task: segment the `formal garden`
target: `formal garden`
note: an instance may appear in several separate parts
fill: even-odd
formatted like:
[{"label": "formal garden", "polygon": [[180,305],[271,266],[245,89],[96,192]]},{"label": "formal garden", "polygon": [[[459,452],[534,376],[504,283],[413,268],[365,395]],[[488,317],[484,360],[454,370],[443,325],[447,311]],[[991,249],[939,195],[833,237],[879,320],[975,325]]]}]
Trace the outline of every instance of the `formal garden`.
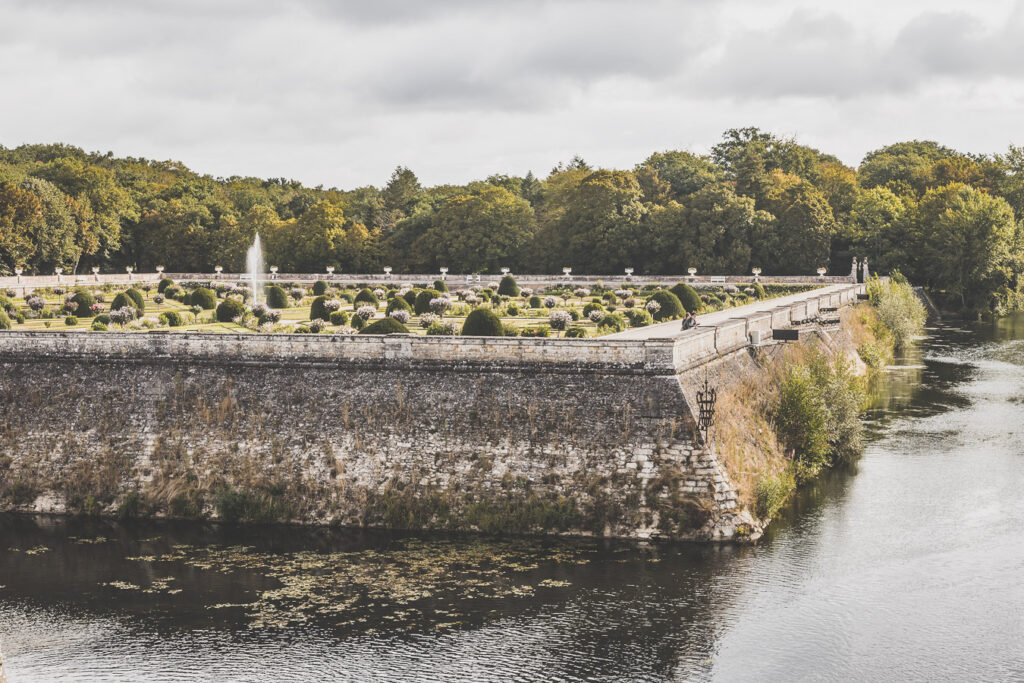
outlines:
[{"label": "formal garden", "polygon": [[452,288],[444,281],[382,285],[276,282],[267,283],[257,301],[249,284],[216,280],[176,282],[166,277],[158,283],[142,283],[127,289],[122,284],[72,288],[46,287],[17,297],[12,289],[0,293],[0,328],[31,331],[142,331],[158,329],[173,331],[333,334],[413,334],[545,337],[594,337],[685,317],[688,312],[707,313],[815,288],[811,285],[752,284],[747,286],[673,284],[613,285],[521,287],[510,274],[496,287],[479,286]]}]

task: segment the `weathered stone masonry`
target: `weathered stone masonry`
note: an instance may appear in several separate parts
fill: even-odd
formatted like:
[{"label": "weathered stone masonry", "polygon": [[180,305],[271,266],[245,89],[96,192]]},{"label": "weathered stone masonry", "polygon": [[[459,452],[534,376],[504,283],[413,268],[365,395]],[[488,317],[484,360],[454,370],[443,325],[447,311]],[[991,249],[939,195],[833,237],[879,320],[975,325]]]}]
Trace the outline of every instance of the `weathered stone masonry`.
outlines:
[{"label": "weathered stone masonry", "polygon": [[[722,539],[759,530],[747,512],[738,510],[730,481],[714,455],[697,448],[692,438],[692,413],[679,379],[703,363],[744,348],[749,332],[766,324],[762,313],[670,340],[624,341],[549,339],[146,333],[0,333],[0,502],[3,506],[54,512],[85,509],[114,512],[130,491],[137,491],[156,513],[180,514],[188,501],[210,512],[219,490],[247,491],[280,504],[288,518],[301,522],[420,528],[477,528],[650,538]],[[855,299],[856,286],[820,300],[813,297],[777,313],[780,319],[805,319],[809,308],[844,305]]]}]

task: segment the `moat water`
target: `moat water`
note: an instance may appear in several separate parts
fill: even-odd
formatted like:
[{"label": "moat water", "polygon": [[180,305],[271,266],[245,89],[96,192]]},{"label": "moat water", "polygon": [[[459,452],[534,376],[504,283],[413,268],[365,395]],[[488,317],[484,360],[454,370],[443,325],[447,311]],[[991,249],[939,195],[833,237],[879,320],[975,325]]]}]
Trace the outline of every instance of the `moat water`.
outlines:
[{"label": "moat water", "polygon": [[211,525],[167,523],[120,524],[93,520],[0,516],[0,643],[11,682],[62,681],[595,680],[849,681],[1024,680],[1024,315],[985,325],[938,328],[887,372],[876,388],[865,454],[853,470],[833,472],[803,492],[758,546],[638,546],[614,543],[433,537],[287,528],[227,529]]}]

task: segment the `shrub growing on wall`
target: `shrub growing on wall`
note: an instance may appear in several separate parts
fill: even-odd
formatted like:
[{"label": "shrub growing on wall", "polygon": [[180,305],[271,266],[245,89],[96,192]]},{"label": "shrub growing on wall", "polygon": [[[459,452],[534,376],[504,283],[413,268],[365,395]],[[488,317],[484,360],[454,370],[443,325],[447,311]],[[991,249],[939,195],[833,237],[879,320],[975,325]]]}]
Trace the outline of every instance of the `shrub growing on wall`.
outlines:
[{"label": "shrub growing on wall", "polygon": [[198,306],[204,310],[211,310],[217,307],[216,295],[212,289],[201,287],[192,292],[189,298],[189,304],[193,306]]},{"label": "shrub growing on wall", "polygon": [[519,296],[520,292],[520,289],[516,281],[512,275],[505,275],[501,280],[497,291],[499,295],[513,297]]},{"label": "shrub growing on wall", "polygon": [[267,288],[266,293],[266,300],[268,307],[276,309],[282,309],[290,307],[288,295],[282,287],[274,285]]},{"label": "shrub growing on wall", "polygon": [[676,295],[686,312],[697,312],[702,306],[702,302],[698,293],[695,289],[688,284],[681,282],[670,289],[669,291]]},{"label": "shrub growing on wall", "polygon": [[360,330],[359,334],[408,334],[409,331],[407,327],[393,318],[387,317],[369,324]]},{"label": "shrub growing on wall", "polygon": [[685,315],[684,307],[676,295],[667,290],[660,290],[652,294],[649,300],[657,302],[660,307],[656,312],[652,313],[653,318],[658,321],[669,320],[679,318]]},{"label": "shrub growing on wall", "polygon": [[504,331],[502,323],[498,317],[491,309],[479,308],[472,311],[467,317],[464,323],[462,331],[462,335],[467,336],[488,336],[497,337],[504,336]]},{"label": "shrub growing on wall", "polygon": [[441,293],[434,289],[425,289],[418,293],[415,300],[414,310],[417,315],[421,315],[425,313],[431,312],[430,301],[439,297],[440,299]]}]

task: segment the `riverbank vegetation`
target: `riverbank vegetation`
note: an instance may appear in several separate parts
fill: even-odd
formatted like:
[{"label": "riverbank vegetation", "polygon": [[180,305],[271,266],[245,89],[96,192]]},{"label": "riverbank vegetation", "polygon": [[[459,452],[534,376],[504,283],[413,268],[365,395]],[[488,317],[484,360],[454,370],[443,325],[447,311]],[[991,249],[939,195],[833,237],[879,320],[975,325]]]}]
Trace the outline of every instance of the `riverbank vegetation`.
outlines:
[{"label": "riverbank vegetation", "polygon": [[679,273],[691,266],[703,273],[748,273],[755,265],[768,274],[810,274],[823,265],[835,274],[848,274],[852,256],[865,256],[878,274],[900,269],[911,281],[930,288],[940,305],[964,310],[1000,312],[1024,304],[1024,147],[1010,147],[1004,154],[968,155],[930,141],[899,142],[868,153],[856,169],[842,164],[835,156],[754,128],[730,129],[706,156],[685,151],[657,152],[625,171],[596,168],[577,157],[542,176],[497,174],[461,185],[423,186],[413,171],[399,166],[385,185],[345,189],[306,186],[288,179],[216,178],[195,173],[178,162],[115,157],[60,144],[0,148],[0,276],[22,266],[28,273],[87,272],[90,266],[121,273],[129,265],[146,272],[161,264],[170,271],[210,273],[217,264],[234,273],[243,269],[246,249],[257,232],[263,237],[268,262],[284,272],[323,272],[326,265],[344,272],[434,272],[442,265],[456,272],[495,272],[500,267],[553,273],[568,265],[578,273],[620,273],[629,266],[638,274]]},{"label": "riverbank vegetation", "polygon": [[923,334],[924,309],[910,285],[899,275],[888,281],[876,280],[870,284],[870,304],[844,309],[842,330],[831,336],[803,344],[773,345],[758,351],[751,364],[724,383],[719,402],[715,434],[717,448],[741,500],[763,519],[772,518],[801,483],[811,480],[827,468],[855,460],[862,451],[863,439],[860,415],[867,405],[868,389],[874,373],[892,361],[893,353]]}]

